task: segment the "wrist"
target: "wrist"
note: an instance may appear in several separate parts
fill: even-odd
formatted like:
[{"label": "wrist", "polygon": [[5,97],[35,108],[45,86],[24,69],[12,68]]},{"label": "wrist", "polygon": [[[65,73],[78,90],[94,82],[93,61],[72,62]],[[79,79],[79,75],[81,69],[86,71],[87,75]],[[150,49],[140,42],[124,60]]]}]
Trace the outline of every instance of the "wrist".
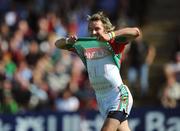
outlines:
[{"label": "wrist", "polygon": [[109,32],[108,35],[110,39],[110,40],[114,38],[115,38],[115,32],[113,31],[111,32]]},{"label": "wrist", "polygon": [[111,33],[113,37],[114,39],[115,37],[115,32],[113,30]]},{"label": "wrist", "polygon": [[137,35],[138,37],[141,33],[139,29],[137,28],[135,28],[135,29],[137,33]]},{"label": "wrist", "polygon": [[69,38],[65,38],[65,43],[68,44],[69,44]]}]

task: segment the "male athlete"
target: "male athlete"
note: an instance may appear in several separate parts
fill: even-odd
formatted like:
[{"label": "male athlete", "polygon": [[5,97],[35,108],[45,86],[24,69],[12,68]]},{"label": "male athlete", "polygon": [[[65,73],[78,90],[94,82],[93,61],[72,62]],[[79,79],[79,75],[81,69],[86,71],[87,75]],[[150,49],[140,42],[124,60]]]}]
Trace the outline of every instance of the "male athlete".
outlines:
[{"label": "male athlete", "polygon": [[140,35],[139,29],[135,27],[131,28],[125,28],[114,31],[114,27],[109,20],[102,12],[97,12],[99,13],[94,14],[88,18],[89,23],[88,25],[88,29],[91,37],[95,37],[99,41],[99,45],[97,42],[79,45],[75,45],[78,40],[77,36],[71,36],[68,38],[64,38],[57,40],[55,44],[57,48],[73,51],[77,53],[84,63],[87,69],[89,77],[90,82],[92,86],[95,91],[96,97],[100,112],[105,119],[104,123],[102,127],[101,131],[130,131],[128,124],[127,118],[129,114],[132,107],[133,101],[132,96],[127,86],[123,84],[120,74],[120,64],[122,57],[121,57],[126,44],[133,40]]}]

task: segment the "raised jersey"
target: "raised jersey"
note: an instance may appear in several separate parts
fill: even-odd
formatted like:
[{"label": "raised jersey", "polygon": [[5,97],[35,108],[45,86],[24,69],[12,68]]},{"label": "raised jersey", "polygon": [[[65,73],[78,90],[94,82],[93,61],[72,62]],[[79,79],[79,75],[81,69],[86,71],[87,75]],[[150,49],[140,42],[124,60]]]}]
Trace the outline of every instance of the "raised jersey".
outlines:
[{"label": "raised jersey", "polygon": [[114,52],[113,52],[111,47],[108,42],[103,42],[97,41],[94,39],[88,39],[90,40],[84,39],[86,40],[77,41],[74,47],[79,55],[80,57],[83,61],[87,69],[89,76],[89,78],[90,82],[96,93],[96,95],[105,94],[107,93],[114,88],[115,88],[121,85],[122,84],[122,80],[119,71],[119,67],[118,67],[114,58]]}]

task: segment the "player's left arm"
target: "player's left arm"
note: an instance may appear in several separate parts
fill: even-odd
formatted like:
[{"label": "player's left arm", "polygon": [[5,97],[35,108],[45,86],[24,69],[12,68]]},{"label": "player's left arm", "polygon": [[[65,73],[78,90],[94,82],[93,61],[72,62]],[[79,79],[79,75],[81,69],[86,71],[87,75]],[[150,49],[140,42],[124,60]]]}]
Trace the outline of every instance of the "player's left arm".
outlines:
[{"label": "player's left arm", "polygon": [[113,39],[118,43],[127,43],[133,40],[140,35],[140,30],[136,27],[128,27],[126,28],[125,28],[113,31],[107,33],[99,34],[99,40],[106,41],[111,41]]},{"label": "player's left arm", "polygon": [[132,27],[129,27],[121,29],[111,32],[110,32],[109,36],[111,34],[113,38],[118,40],[118,38],[122,39],[122,41],[124,37],[124,43],[126,41],[127,42],[131,41],[138,37],[140,34],[140,30],[136,27],[134,27],[130,28]]}]

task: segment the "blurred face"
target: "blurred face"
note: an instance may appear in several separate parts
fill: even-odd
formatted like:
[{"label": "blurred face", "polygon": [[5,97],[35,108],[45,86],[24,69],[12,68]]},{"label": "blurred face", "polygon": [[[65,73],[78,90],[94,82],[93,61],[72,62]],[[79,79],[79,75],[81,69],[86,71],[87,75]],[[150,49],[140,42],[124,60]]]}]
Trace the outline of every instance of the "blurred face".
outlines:
[{"label": "blurred face", "polygon": [[95,21],[91,21],[89,24],[89,29],[88,27],[91,38],[92,37],[96,37],[100,35],[101,34],[105,33],[104,27],[102,22],[99,20]]}]

